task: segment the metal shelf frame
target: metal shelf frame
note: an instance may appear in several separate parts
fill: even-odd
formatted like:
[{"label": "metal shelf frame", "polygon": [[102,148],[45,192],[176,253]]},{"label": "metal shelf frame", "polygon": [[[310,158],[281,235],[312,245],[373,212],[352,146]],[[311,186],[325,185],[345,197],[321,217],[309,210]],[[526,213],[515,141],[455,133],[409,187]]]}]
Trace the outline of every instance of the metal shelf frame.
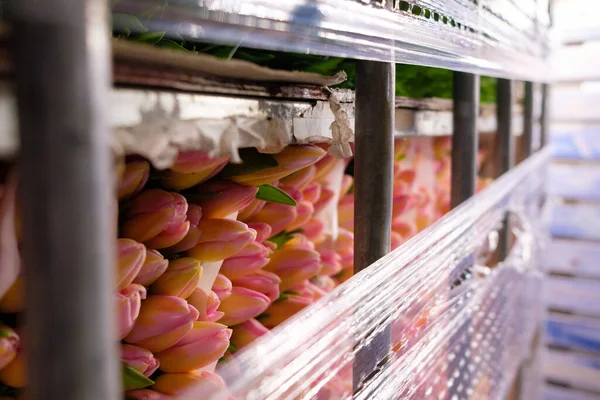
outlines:
[{"label": "metal shelf frame", "polygon": [[[28,352],[28,395],[35,399],[112,400],[121,398],[114,315],[112,309],[114,245],[114,213],[110,190],[112,177],[107,109],[109,104],[110,72],[109,18],[107,0],[14,0],[6,10],[13,25],[11,45],[14,62],[19,113],[20,163],[25,262],[27,266]],[[441,66],[459,71],[454,76],[452,179],[452,205],[456,206],[475,193],[478,109],[478,72],[510,78],[544,79],[538,67],[544,52],[543,43],[536,43],[542,48],[522,48],[517,63],[499,46],[501,58],[493,61],[487,57],[493,48],[480,37],[467,36],[470,47],[463,47],[451,39],[436,42],[426,35],[419,43],[400,40],[408,28],[420,24],[400,11],[348,1],[346,12],[364,11],[364,18],[380,17],[380,36],[373,37],[357,32],[345,37],[347,47],[367,40],[381,55],[351,53],[355,57],[372,61],[359,61],[357,71],[356,112],[356,238],[355,243],[356,271],[362,270],[388,252],[392,205],[393,147],[395,110],[393,61]],[[231,36],[258,29],[256,16],[240,17],[236,25],[229,5],[236,1],[199,1],[205,8],[196,17],[216,28],[205,39],[231,42]],[[297,51],[307,43],[298,40],[299,34],[330,49],[329,55],[346,55],[351,52],[341,43],[333,43],[331,30],[308,26],[300,32],[285,28],[285,35],[279,37],[278,50]],[[502,140],[502,172],[509,170],[514,160],[511,130],[511,80],[502,80],[498,101],[499,136]],[[380,338],[364,349],[356,370],[354,386],[358,389],[371,372],[384,360],[389,348],[389,330],[383,329]],[[533,96],[526,95],[524,134],[531,150]],[[476,19],[481,17],[483,5],[493,3],[452,0],[448,7],[464,6],[478,15],[464,14]],[[305,13],[323,11],[324,0],[302,1],[280,2],[305,7]],[[547,85],[543,85],[542,144],[545,140],[547,113]],[[124,9],[157,2],[136,0],[119,2]],[[255,12],[250,5],[258,5],[260,0],[251,0],[243,10]],[[508,37],[524,37],[534,31],[526,31]],[[272,36],[276,20],[273,26],[261,33]],[[29,50],[43,39],[36,53]],[[534,26],[537,32],[542,30],[536,17]],[[416,1],[410,4],[412,10],[422,2]],[[222,16],[222,23],[216,24],[216,16]],[[515,65],[530,61],[519,69]]]}]

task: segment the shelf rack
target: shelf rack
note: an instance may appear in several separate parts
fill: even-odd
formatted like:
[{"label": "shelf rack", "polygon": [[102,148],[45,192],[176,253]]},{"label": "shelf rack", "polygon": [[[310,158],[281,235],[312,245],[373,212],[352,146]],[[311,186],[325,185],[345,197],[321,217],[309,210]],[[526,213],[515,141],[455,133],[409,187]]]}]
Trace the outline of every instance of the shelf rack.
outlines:
[{"label": "shelf rack", "polygon": [[[109,16],[106,0],[22,0],[10,2],[6,10],[11,26],[9,39],[16,89],[20,151],[25,262],[28,266],[28,332],[36,332],[28,337],[28,395],[37,399],[118,399],[117,355],[112,342],[114,327],[110,294],[113,251],[111,218],[113,205],[106,189],[111,179],[109,127],[115,122],[114,110],[123,111],[121,116],[128,119],[127,105],[148,100],[142,92],[154,91],[162,80],[147,74],[128,88],[123,69],[115,68],[117,88],[111,93]],[[146,28],[189,39],[274,50],[358,58],[355,110],[356,162],[364,173],[356,178],[356,221],[366,221],[356,232],[356,269],[360,270],[387,253],[390,244],[385,240],[391,219],[392,151],[395,124],[394,63],[406,63],[455,69],[454,77],[452,178],[453,206],[473,196],[479,106],[477,73],[504,78],[502,87],[508,95],[515,79],[540,82],[547,80],[543,61],[547,54],[547,2],[531,0],[412,0],[296,0],[284,1],[252,0],[197,0],[192,7],[190,1],[120,0],[112,13],[146,15],[142,22]],[[288,99],[292,117],[312,110],[327,99],[313,88],[299,91],[290,87],[277,92]],[[502,173],[510,167],[512,102],[502,95],[497,112],[500,141],[504,144]],[[388,343],[385,331],[369,348],[355,370],[365,372],[379,363]],[[199,88],[198,82],[188,82],[186,87],[166,87],[180,97],[201,96],[214,96],[216,89]],[[532,96],[525,97],[524,127],[527,155],[532,151],[533,125]],[[260,100],[228,99],[247,103],[243,107],[260,109]],[[544,94],[540,123],[544,144],[546,105]],[[229,96],[243,96],[245,88],[229,88]],[[377,192],[368,183],[375,175],[379,180]],[[255,98],[258,92],[273,94],[259,85],[254,87]],[[361,373],[355,376],[355,387],[366,377]],[[10,93],[1,100],[10,107]],[[124,29],[115,17],[115,29]]]}]

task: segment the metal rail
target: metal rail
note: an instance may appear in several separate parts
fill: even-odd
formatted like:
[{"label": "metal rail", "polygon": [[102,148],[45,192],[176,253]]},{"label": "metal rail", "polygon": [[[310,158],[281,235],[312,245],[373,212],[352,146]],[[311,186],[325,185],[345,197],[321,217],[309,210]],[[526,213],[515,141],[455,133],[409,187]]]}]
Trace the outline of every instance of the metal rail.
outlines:
[{"label": "metal rail", "polygon": [[[355,187],[355,223],[354,272],[359,272],[387,254],[390,249],[390,240],[392,205],[393,175],[395,64],[366,61],[358,61],[356,69],[355,154],[354,165]],[[388,325],[377,336],[364,347],[358,349],[353,367],[354,390],[358,390],[363,382],[374,372],[390,351],[391,330]]]},{"label": "metal rail", "polygon": [[109,400],[122,398],[119,376],[113,294],[114,240],[116,226],[112,168],[107,122],[107,111],[110,80],[110,62],[108,5],[106,0],[15,0],[7,6],[13,24],[12,49],[16,73],[21,149],[21,199],[23,218],[23,251],[27,277],[27,337],[25,341],[27,360],[27,397],[33,399]]},{"label": "metal rail", "polygon": [[523,132],[521,146],[522,152],[522,158],[525,159],[531,155],[533,144],[533,131],[534,109],[534,86],[532,82],[525,82],[524,114],[524,119]]}]

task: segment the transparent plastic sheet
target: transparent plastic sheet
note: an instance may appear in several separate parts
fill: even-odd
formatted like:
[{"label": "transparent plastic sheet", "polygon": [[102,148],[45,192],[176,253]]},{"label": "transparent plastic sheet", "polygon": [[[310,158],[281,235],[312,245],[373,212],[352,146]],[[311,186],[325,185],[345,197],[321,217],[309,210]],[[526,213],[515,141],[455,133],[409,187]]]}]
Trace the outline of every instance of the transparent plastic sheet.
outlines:
[{"label": "transparent plastic sheet", "polygon": [[[343,284],[332,292],[239,352],[233,359],[216,370],[224,378],[228,391],[213,393],[206,387],[198,387],[188,398],[219,399],[343,399],[352,397],[352,362],[357,350],[368,345],[386,325],[392,327],[392,349],[383,368],[362,386],[355,398],[366,399],[425,398],[435,392],[438,399],[451,399],[453,395],[463,394],[460,398],[501,398],[511,381],[527,349],[539,309],[539,275],[535,268],[537,264],[537,239],[542,173],[549,155],[547,149],[535,155],[402,246]],[[487,236],[499,227],[507,209],[518,215],[515,233],[518,239],[509,258],[492,270],[482,264],[488,245]],[[470,343],[469,351],[457,353],[455,347]]]},{"label": "transparent plastic sheet", "polygon": [[135,31],[136,27],[126,15],[135,15],[143,25],[136,33],[165,32],[167,37],[283,51],[417,64],[462,70],[488,75],[543,80],[547,72],[543,60],[547,54],[547,19],[537,11],[532,1],[491,0],[476,2],[469,0],[362,1],[356,0],[202,0],[198,1],[182,0],[171,1],[167,4],[161,0],[121,0],[113,5],[114,27],[117,31]]}]

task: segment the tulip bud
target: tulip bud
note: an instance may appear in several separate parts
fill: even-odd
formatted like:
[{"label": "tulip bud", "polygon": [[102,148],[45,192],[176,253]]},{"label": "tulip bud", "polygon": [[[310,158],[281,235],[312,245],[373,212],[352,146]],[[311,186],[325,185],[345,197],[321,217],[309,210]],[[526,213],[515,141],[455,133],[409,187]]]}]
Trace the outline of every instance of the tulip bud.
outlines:
[{"label": "tulip bud", "polygon": [[234,286],[243,287],[260,293],[268,297],[272,301],[276,300],[279,296],[280,292],[279,286],[282,280],[275,274],[264,270],[259,270],[254,273],[243,276],[233,280],[232,283]]},{"label": "tulip bud", "polygon": [[256,242],[258,243],[262,243],[272,236],[271,234],[272,230],[271,226],[265,223],[260,223],[256,222],[258,223],[248,223],[248,228],[253,229],[257,232]]},{"label": "tulip bud", "polygon": [[345,268],[338,274],[334,277],[336,281],[340,284],[346,281],[352,277],[354,272],[353,271],[353,264],[352,267],[346,268]]},{"label": "tulip bud", "polygon": [[221,273],[230,279],[234,279],[256,272],[266,265],[269,261],[269,250],[257,241],[251,242],[234,256],[224,260],[220,270]]},{"label": "tulip bud", "polygon": [[404,183],[408,189],[412,188],[416,178],[416,171],[413,169],[407,169],[400,172],[397,177],[396,180]]},{"label": "tulip bud", "polygon": [[0,325],[0,371],[11,362],[16,357],[20,340],[18,334],[11,328],[7,326]]},{"label": "tulip bud", "polygon": [[338,222],[339,226],[353,233],[354,227],[354,198],[353,194],[348,194],[342,198],[338,206]]},{"label": "tulip bud", "polygon": [[189,196],[192,202],[200,206],[206,219],[225,218],[234,213],[239,211],[248,206],[255,200],[258,189],[252,186],[243,186],[227,180],[212,180],[198,187]]},{"label": "tulip bud", "polygon": [[26,361],[22,346],[21,348],[20,346],[17,353],[13,359],[4,368],[0,369],[0,381],[6,385],[15,388],[21,388],[25,387],[26,383]]},{"label": "tulip bud", "polygon": [[403,194],[394,194],[393,203],[392,218],[396,218],[402,215],[411,208],[415,204],[411,195]]},{"label": "tulip bud", "polygon": [[150,289],[153,294],[172,296],[176,296],[185,299],[194,291],[200,281],[202,274],[202,268],[200,262],[193,258],[180,258],[169,262],[168,267],[164,274],[159,277]]},{"label": "tulip bud", "polygon": [[167,269],[169,263],[157,250],[151,249],[146,249],[146,255],[144,263],[140,271],[134,280],[133,283],[139,284],[144,286],[148,286],[155,282]]},{"label": "tulip bud", "polygon": [[310,299],[301,296],[293,295],[287,295],[287,294],[271,304],[271,305],[266,311],[258,320],[262,324],[268,329],[272,329],[297,313],[312,303]]},{"label": "tulip bud", "polygon": [[313,241],[319,241],[323,237],[325,230],[325,223],[319,218],[313,217],[308,221],[306,222],[302,228],[304,236]]},{"label": "tulip bud", "polygon": [[185,219],[188,206],[184,197],[176,193],[172,193],[157,189],[151,189],[142,192],[133,198],[125,220],[122,226],[122,232],[124,236],[143,243],[150,248],[160,249],[173,246],[185,237],[188,232],[190,223]]},{"label": "tulip bud", "polygon": [[203,210],[198,206],[194,204],[189,204],[186,214],[187,221],[189,222],[189,228],[188,232],[183,239],[173,246],[168,249],[169,252],[173,254],[183,252],[188,250],[194,247],[198,242],[202,233],[198,227],[199,222],[203,214]]},{"label": "tulip bud", "polygon": [[249,229],[247,225],[238,221],[227,219],[208,219],[199,221],[198,227],[202,232],[200,239],[195,247],[187,251],[187,255],[206,262],[214,262],[223,260],[233,256],[241,250],[256,237],[256,232]]},{"label": "tulip bud", "polygon": [[268,306],[270,302],[269,298],[263,294],[246,288],[233,286],[232,294],[221,302],[219,309],[225,315],[221,318],[220,322],[228,326],[236,325],[261,314]]},{"label": "tulip bud", "polygon": [[230,296],[232,292],[232,282],[224,275],[219,273],[213,283],[212,290],[218,297],[220,301]]},{"label": "tulip bud", "polygon": [[144,160],[132,161],[126,164],[118,185],[118,200],[124,200],[138,193],[142,190],[148,179],[150,171],[150,166],[148,162]]},{"label": "tulip bud", "polygon": [[310,165],[280,180],[280,183],[286,186],[294,188],[298,190],[303,190],[313,179],[315,175],[316,171],[315,165]]},{"label": "tulip bud", "polygon": [[223,313],[217,310],[220,304],[220,300],[216,294],[211,290],[208,295],[200,288],[196,288],[187,300],[189,304],[199,311],[198,321],[206,321],[215,322],[221,319],[223,315]]},{"label": "tulip bud", "polygon": [[139,315],[141,306],[141,301],[146,298],[146,290],[143,286],[136,284],[131,284],[117,294],[117,310],[119,321],[119,338],[122,339],[130,333],[134,326],[135,322]]},{"label": "tulip bud", "polygon": [[180,190],[190,188],[207,180],[219,173],[227,163],[230,157],[211,158],[206,152],[200,151],[187,151],[179,153],[174,165],[168,170],[163,172],[160,177],[161,185],[169,189]]},{"label": "tulip bud", "polygon": [[6,292],[0,299],[0,312],[7,313],[15,313],[23,311],[25,308],[25,276],[22,274],[18,275],[16,279]]},{"label": "tulip bud", "polygon": [[142,269],[146,256],[146,249],[144,245],[133,240],[129,239],[118,239],[117,244],[118,259],[117,282],[117,291],[121,291],[131,284]]},{"label": "tulip bud", "polygon": [[280,290],[284,291],[289,289],[305,280],[310,278],[318,274],[321,268],[320,262],[321,262],[319,253],[309,250],[294,248],[282,248],[271,255],[269,264],[265,265],[265,270],[276,273],[281,279]]},{"label": "tulip bud", "polygon": [[191,306],[183,299],[173,296],[169,296],[153,295],[148,297],[142,304],[140,312],[133,329],[129,335],[125,338],[126,342],[143,347],[154,353],[159,352],[171,347],[181,340],[193,328],[193,322],[198,319],[199,313],[195,308]]},{"label": "tulip bud", "polygon": [[264,169],[257,172],[236,176],[230,178],[235,182],[251,186],[257,186],[270,183],[276,181],[304,168],[313,164],[322,158],[326,153],[322,148],[311,145],[291,145],[284,148],[280,153],[272,155],[279,165],[275,167]]},{"label": "tulip bud", "polygon": [[207,366],[218,360],[225,352],[229,346],[229,340],[231,336],[231,330],[222,324],[212,322],[198,321],[194,323],[194,328],[175,345],[163,351],[157,353],[156,356],[160,362],[160,369],[166,372],[174,373],[192,371]]},{"label": "tulip bud", "polygon": [[283,248],[294,248],[315,251],[315,246],[314,242],[304,235],[299,233],[295,233],[291,235],[291,239],[286,242],[283,246]]},{"label": "tulip bud", "polygon": [[317,213],[324,209],[331,202],[335,196],[335,192],[327,188],[323,187],[321,189],[321,194],[318,200],[314,205],[314,209],[315,213]]},{"label": "tulip bud", "polygon": [[297,215],[296,219],[292,222],[286,230],[291,231],[301,228],[311,219],[315,211],[313,205],[307,201],[300,201],[296,207],[296,211]]},{"label": "tulip bud", "polygon": [[297,291],[301,294],[299,295],[308,299],[312,302],[316,301],[328,294],[324,290],[315,285],[309,281],[305,281],[305,285]]},{"label": "tulip bud", "polygon": [[313,181],[317,182],[321,182],[325,181],[326,176],[333,170],[336,164],[340,160],[328,154],[327,154],[321,159],[315,163],[316,171]]},{"label": "tulip bud", "polygon": [[320,275],[311,279],[311,283],[322,290],[327,293],[331,292],[337,285],[334,279],[329,276],[326,276]]},{"label": "tulip bud", "polygon": [[317,202],[319,199],[321,195],[321,185],[318,183],[310,183],[302,192],[303,199],[313,204]]},{"label": "tulip bud", "polygon": [[151,376],[159,366],[159,362],[155,356],[149,351],[143,348],[136,346],[125,344],[121,344],[121,359],[128,365],[147,377]]},{"label": "tulip bud", "polygon": [[234,327],[233,328],[233,332],[231,338],[231,342],[236,348],[240,349],[248,345],[261,336],[269,334],[269,330],[265,327],[259,322],[255,319],[251,319],[247,321]]},{"label": "tulip bud", "polygon": [[415,224],[418,232],[422,231],[424,229],[430,225],[433,221],[433,219],[429,212],[425,209],[420,209],[417,213],[415,221]]},{"label": "tulip bud", "polygon": [[272,235],[276,235],[288,227],[297,217],[297,210],[295,206],[291,206],[275,203],[268,203],[265,207],[248,220],[252,223],[257,222],[268,223],[272,229]]},{"label": "tulip bud", "polygon": [[247,206],[239,211],[237,219],[242,222],[246,222],[263,208],[267,203],[263,200],[255,199]]},{"label": "tulip bud", "polygon": [[200,399],[203,394],[208,393],[214,393],[225,389],[224,381],[216,374],[208,371],[192,371],[194,372],[176,373],[167,373],[157,377],[152,389],[160,393],[173,396],[180,399]]},{"label": "tulip bud", "polygon": [[341,257],[335,250],[331,248],[334,245],[329,243],[325,242],[316,247],[319,253],[321,261],[321,269],[319,273],[322,275],[329,276],[339,273],[342,269],[341,261]]}]

